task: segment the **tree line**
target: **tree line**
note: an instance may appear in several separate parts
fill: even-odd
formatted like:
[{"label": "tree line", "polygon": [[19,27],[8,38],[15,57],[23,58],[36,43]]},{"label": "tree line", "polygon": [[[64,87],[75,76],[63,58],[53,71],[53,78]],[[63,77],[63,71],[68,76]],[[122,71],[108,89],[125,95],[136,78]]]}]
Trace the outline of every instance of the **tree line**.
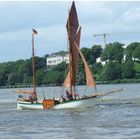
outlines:
[{"label": "tree line", "polygon": [[[140,42],[136,42],[129,44],[125,49],[123,44],[119,42],[113,42],[115,43],[111,43],[107,44],[106,48],[104,49],[99,45],[95,45],[89,48],[83,47],[85,48],[81,48],[81,50],[85,57],[89,65],[94,78],[98,83],[110,83],[131,82],[140,82]],[[13,62],[11,61],[3,63],[0,63],[0,86],[21,85],[28,85],[26,86],[32,85],[33,80],[32,79],[32,58],[25,60],[18,60]],[[46,66],[46,58],[45,56],[43,57],[35,57],[36,82],[38,86],[43,85],[62,85],[67,74],[68,70],[68,66],[69,65],[64,62],[61,63],[56,66],[51,67],[51,68]],[[79,62],[78,67],[79,67],[77,75],[77,84],[85,84],[85,76],[84,67],[82,61],[79,56]],[[102,61],[99,61],[99,57],[100,59]]]}]

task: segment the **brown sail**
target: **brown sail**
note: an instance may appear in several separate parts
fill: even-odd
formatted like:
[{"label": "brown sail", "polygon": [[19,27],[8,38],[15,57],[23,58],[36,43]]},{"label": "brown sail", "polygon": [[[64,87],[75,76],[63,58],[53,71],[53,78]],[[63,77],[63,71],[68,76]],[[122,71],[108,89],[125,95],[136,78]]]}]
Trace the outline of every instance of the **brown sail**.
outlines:
[{"label": "brown sail", "polygon": [[[76,43],[79,48],[80,42],[80,38],[81,30],[81,26],[78,31],[78,34],[76,35],[72,46],[73,46],[73,51],[76,51],[72,53],[74,54],[72,55],[75,55],[75,59],[77,56],[77,60],[78,59],[77,52],[78,51],[76,47],[74,42],[76,42]],[[67,87],[70,87],[70,71],[69,71],[63,85]],[[76,68],[76,72],[77,74],[78,64],[78,60],[76,62],[75,62],[77,67]],[[77,82],[75,81],[77,80],[73,79],[74,82]],[[76,52],[76,55],[75,53]],[[79,55],[79,52],[78,53]],[[76,76],[75,75],[75,77],[76,77]],[[73,84],[74,86],[74,83]]]},{"label": "brown sail", "polygon": [[75,46],[74,48],[74,41],[76,41],[77,45],[80,43],[80,38],[75,40],[76,35],[78,31],[79,25],[76,9],[74,2],[73,1],[69,14],[66,27],[67,29],[68,36],[69,42],[69,71],[67,76],[65,80],[63,85],[67,87],[73,87],[71,86],[75,85],[76,81],[76,75],[78,68],[78,58],[79,54],[77,49],[76,48]]},{"label": "brown sail", "polygon": [[86,85],[90,87],[96,87],[96,84],[95,83],[92,75],[89,67],[80,49],[76,43],[75,41],[75,45],[80,54],[81,57],[84,64],[86,76]]},{"label": "brown sail", "polygon": [[71,87],[74,86],[75,86],[76,80],[76,74],[78,70],[78,58],[80,52],[80,55],[84,64],[86,76],[86,82],[87,86],[92,87],[96,87],[96,85],[92,76],[91,72],[87,63],[79,47],[80,43],[81,27],[79,29],[79,25],[78,18],[74,2],[73,1],[67,22],[67,29],[69,40],[69,71],[67,75],[63,85],[67,87],[73,88]]},{"label": "brown sail", "polygon": [[70,10],[67,22],[66,26],[68,34],[68,38],[69,37],[73,39],[75,36],[77,32],[79,25],[78,18],[76,10],[75,3],[73,2]]}]

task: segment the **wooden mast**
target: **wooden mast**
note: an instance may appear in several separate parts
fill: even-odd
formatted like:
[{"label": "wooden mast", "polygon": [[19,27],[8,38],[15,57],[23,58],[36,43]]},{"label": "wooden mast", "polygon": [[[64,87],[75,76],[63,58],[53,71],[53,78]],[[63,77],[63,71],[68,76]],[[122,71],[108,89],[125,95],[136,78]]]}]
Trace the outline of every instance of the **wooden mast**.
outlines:
[{"label": "wooden mast", "polygon": [[[75,3],[73,2],[70,11],[69,9],[69,14],[66,26],[67,30],[68,37],[69,43],[69,71],[66,77],[63,85],[70,88],[70,93],[72,98],[73,94],[73,85],[74,87],[74,91],[75,89],[76,75],[78,68],[78,56],[79,58],[78,50],[73,46],[74,44],[75,37],[77,33],[79,25],[78,18],[76,10]],[[79,40],[78,43],[79,45]]]},{"label": "wooden mast", "polygon": [[36,84],[35,71],[35,64],[34,51],[34,35],[37,34],[37,31],[33,29],[32,30],[32,65],[33,77],[33,81],[34,89],[33,94],[34,92],[35,97],[37,97],[36,90]]},{"label": "wooden mast", "polygon": [[[68,34],[69,46],[69,65],[70,79],[70,93],[71,97],[73,97],[72,90],[72,58],[71,47],[70,47],[71,45],[70,36],[71,38],[70,33],[70,16],[68,16]],[[69,15],[70,11],[69,9],[68,11],[68,15]]]}]

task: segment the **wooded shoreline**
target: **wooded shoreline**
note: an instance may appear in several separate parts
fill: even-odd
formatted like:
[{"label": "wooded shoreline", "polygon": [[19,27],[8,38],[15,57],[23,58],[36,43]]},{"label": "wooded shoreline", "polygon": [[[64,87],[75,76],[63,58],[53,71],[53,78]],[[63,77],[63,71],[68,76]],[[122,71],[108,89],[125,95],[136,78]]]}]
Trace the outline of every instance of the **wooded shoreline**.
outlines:
[{"label": "wooded shoreline", "polygon": [[[85,48],[81,48],[81,50],[85,57],[86,61],[87,61],[90,68],[93,76],[97,84],[101,84],[132,83],[140,83],[140,44],[139,42],[135,42],[130,44],[125,48],[124,49],[124,44],[117,42],[113,42],[115,43],[111,43],[107,44],[106,48],[104,49],[99,45],[95,45],[89,48],[83,47]],[[0,63],[0,88],[18,87],[28,87],[32,86],[33,81],[32,76],[32,59],[30,58],[31,59],[22,60],[22,59],[15,61],[3,62],[5,63]],[[37,86],[45,85],[46,86],[55,85],[53,86],[59,85],[60,87],[63,83],[68,71],[68,66],[69,65],[64,62],[61,63],[55,66],[49,67],[46,64],[46,58],[47,54],[43,57],[35,57],[35,62],[36,78]],[[86,81],[85,80],[84,66],[83,65],[80,56],[79,58],[79,63],[78,67],[79,69],[77,75],[77,85],[85,85]],[[62,52],[62,51],[58,52],[56,53],[58,54]],[[100,61],[98,61],[99,59],[100,57]]]}]

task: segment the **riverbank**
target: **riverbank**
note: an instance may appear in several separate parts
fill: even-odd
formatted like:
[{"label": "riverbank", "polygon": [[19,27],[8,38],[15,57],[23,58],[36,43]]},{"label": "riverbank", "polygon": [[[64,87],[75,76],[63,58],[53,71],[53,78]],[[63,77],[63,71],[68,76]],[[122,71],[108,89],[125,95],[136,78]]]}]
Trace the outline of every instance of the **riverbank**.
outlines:
[{"label": "riverbank", "polygon": [[[116,80],[110,81],[106,81],[99,83],[102,84],[117,84],[130,83],[140,83],[140,79],[118,79]],[[97,83],[99,84],[98,81]]]},{"label": "riverbank", "polygon": [[[125,84],[130,83],[140,83],[140,79],[116,79],[118,80],[108,81],[97,81],[96,83],[97,85],[102,84],[123,84],[127,83]],[[13,88],[30,88],[34,86],[31,84],[26,85],[24,84],[18,84],[16,85],[12,85],[0,86],[0,89]],[[42,84],[44,85],[39,85],[36,87],[47,87],[45,86],[50,87],[56,86],[60,86],[62,85],[54,84]]]}]

